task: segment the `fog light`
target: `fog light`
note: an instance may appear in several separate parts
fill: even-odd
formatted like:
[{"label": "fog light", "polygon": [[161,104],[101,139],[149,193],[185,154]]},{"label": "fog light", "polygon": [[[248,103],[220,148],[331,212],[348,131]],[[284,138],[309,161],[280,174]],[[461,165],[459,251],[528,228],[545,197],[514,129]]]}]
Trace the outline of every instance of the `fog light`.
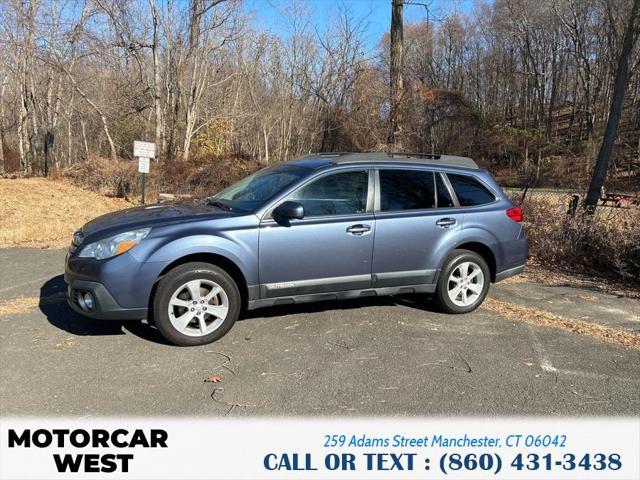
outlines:
[{"label": "fog light", "polygon": [[78,301],[80,306],[82,310],[87,311],[93,311],[95,304],[94,298],[91,292],[87,291],[80,291],[78,297]]}]

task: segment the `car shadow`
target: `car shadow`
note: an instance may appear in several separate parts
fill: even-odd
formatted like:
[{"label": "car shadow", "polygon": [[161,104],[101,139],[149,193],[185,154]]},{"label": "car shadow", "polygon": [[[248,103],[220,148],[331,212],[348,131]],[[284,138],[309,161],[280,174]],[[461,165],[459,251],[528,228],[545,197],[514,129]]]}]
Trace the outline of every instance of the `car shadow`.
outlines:
[{"label": "car shadow", "polygon": [[427,312],[440,313],[431,299],[422,294],[407,294],[407,295],[376,297],[376,296],[345,300],[329,300],[311,303],[291,304],[281,305],[269,307],[248,311],[244,311],[239,320],[248,320],[254,318],[270,318],[305,313],[312,313],[339,310],[350,310],[374,306],[390,306],[399,305]]},{"label": "car shadow", "polygon": [[[147,322],[139,321],[99,320],[89,318],[81,315],[72,310],[68,305],[65,298],[66,284],[62,275],[58,275],[46,281],[40,288],[40,295],[39,308],[52,326],[76,336],[100,336],[123,335],[128,332],[142,339],[165,345],[170,345],[155,327]],[[363,307],[400,305],[429,312],[437,312],[432,302],[428,301],[424,295],[401,295],[403,296],[371,297],[347,300],[331,300],[313,303],[281,305],[243,312],[238,320],[243,321],[260,318],[268,318],[315,312],[358,309]]]},{"label": "car shadow", "polygon": [[154,327],[145,322],[141,321],[99,320],[89,318],[81,315],[72,310],[68,305],[65,298],[66,285],[63,275],[58,275],[46,281],[40,288],[39,310],[46,316],[47,320],[52,326],[76,336],[98,336],[123,335],[128,332],[142,339],[165,345],[170,345]]}]

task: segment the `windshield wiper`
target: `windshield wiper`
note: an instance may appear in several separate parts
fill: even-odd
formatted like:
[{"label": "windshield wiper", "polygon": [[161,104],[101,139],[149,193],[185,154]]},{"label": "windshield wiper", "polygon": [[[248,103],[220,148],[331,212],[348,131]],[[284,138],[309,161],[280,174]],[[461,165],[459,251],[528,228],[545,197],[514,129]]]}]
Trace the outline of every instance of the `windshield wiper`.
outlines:
[{"label": "windshield wiper", "polygon": [[227,211],[231,211],[232,207],[222,202],[211,197],[208,197],[204,199],[205,204],[217,207]]}]

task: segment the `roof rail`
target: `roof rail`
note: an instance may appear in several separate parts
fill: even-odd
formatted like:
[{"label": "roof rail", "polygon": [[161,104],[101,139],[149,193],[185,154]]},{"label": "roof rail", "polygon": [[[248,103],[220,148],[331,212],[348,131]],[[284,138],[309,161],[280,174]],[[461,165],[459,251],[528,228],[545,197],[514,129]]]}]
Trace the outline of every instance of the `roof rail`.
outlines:
[{"label": "roof rail", "polygon": [[338,152],[334,153],[320,153],[315,156],[321,156],[334,157],[333,162],[337,164],[364,162],[396,162],[425,163],[436,165],[445,165],[476,169],[479,168],[476,162],[468,157],[439,154],[401,152],[367,152],[359,153]]},{"label": "roof rail", "polygon": [[436,159],[436,160],[440,159],[442,155],[440,154],[417,153],[401,152],[387,152],[387,155],[391,157],[396,157],[415,158]]}]

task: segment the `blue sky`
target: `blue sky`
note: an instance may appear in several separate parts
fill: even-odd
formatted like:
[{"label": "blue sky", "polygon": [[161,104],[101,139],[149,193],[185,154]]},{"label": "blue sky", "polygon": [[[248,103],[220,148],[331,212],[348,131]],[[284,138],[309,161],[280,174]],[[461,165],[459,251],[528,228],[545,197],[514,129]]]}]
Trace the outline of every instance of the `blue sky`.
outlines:
[{"label": "blue sky", "polygon": [[[366,19],[368,48],[374,48],[384,33],[389,30],[391,18],[391,0],[295,0],[304,9],[307,13],[310,26],[321,31],[325,30],[340,9],[347,9],[352,12],[353,19]],[[285,35],[291,29],[288,15],[294,0],[245,0],[244,7],[258,27],[277,34]],[[473,9],[475,0],[407,0],[416,2],[430,4],[430,16],[436,15],[440,17],[454,9],[458,11],[468,13]],[[405,23],[416,22],[426,17],[426,8],[419,5],[406,5],[404,11]]]}]

